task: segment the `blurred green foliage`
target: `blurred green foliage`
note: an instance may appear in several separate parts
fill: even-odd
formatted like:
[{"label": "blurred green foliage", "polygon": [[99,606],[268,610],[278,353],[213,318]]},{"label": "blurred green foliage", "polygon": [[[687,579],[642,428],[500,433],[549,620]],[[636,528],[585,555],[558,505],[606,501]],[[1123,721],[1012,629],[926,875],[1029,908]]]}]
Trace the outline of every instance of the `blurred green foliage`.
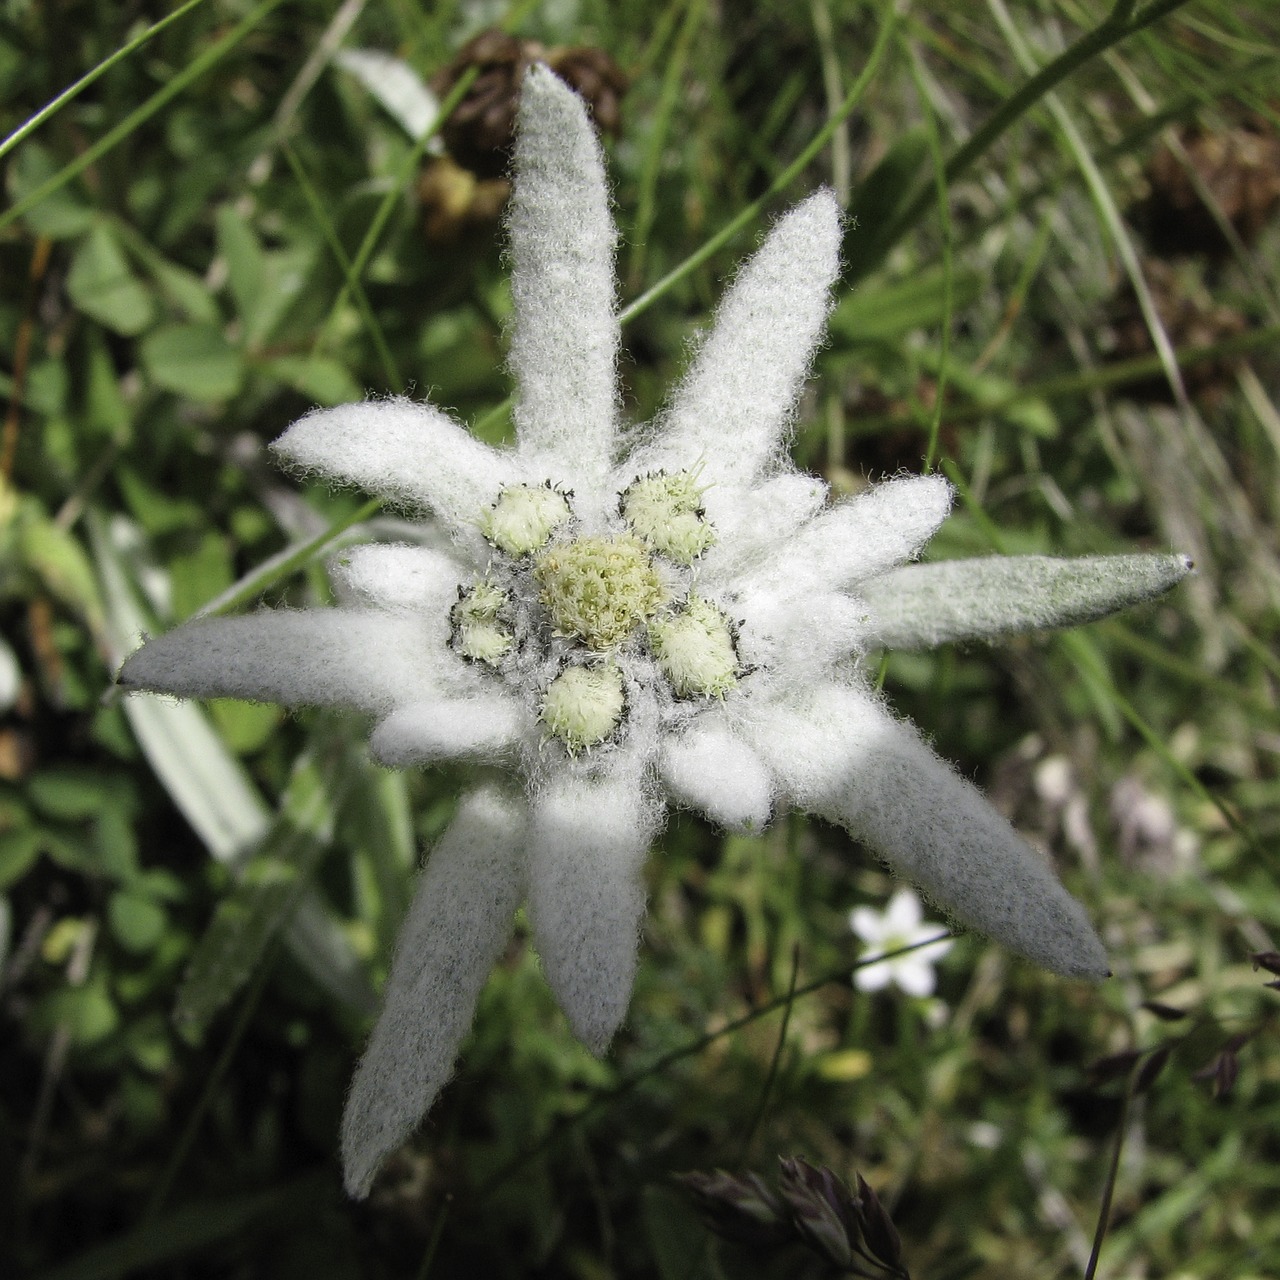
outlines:
[{"label": "blurred green foliage", "polygon": [[[850,907],[884,898],[889,880],[839,832],[785,816],[759,838],[726,837],[681,814],[649,865],[651,912],[631,1019],[603,1062],[576,1045],[544,986],[522,930],[487,988],[455,1082],[363,1206],[341,1199],[334,1152],[339,1112],[419,857],[449,819],[458,773],[392,775],[371,766],[350,720],[226,702],[201,707],[112,696],[110,674],[140,634],[186,619],[271,556],[361,514],[360,495],[299,488],[272,469],[263,446],[306,409],[375,393],[428,393],[498,439],[505,429],[504,326],[509,309],[499,225],[483,222],[443,245],[424,235],[415,144],[354,76],[326,62],[326,33],[353,17],[346,45],[392,52],[427,79],[491,21],[547,44],[603,47],[631,80],[610,154],[628,297],[678,272],[625,331],[627,411],[653,413],[764,217],[686,272],[679,266],[777,179],[847,93],[892,6],[876,2],[588,0],[526,5],[203,0],[131,50],[14,145],[0,144],[0,387],[9,403],[0,446],[0,1272],[48,1277],[819,1275],[815,1261],[713,1242],[671,1174],[715,1166],[766,1171],[779,1153],[864,1172],[894,1214],[914,1276],[1076,1276],[1087,1259],[1118,1123],[1127,1138],[1100,1275],[1262,1278],[1280,1255],[1276,998],[1248,962],[1277,938],[1280,415],[1280,223],[1235,218],[1231,183],[1197,163],[1199,137],[1277,139],[1280,21],[1267,0],[1197,0],[1089,59],[979,154],[938,210],[939,170],[1019,89],[1042,66],[1107,17],[1095,0],[902,7],[884,59],[846,126],[767,211],[824,182],[848,183],[847,277],[795,439],[796,456],[839,490],[944,459],[966,494],[930,554],[1188,550],[1201,572],[1167,602],[1076,635],[889,659],[882,675],[895,700],[1051,854],[1108,939],[1117,977],[1099,989],[1048,978],[969,938],[945,960],[935,1003],[851,991]],[[0,121],[7,132],[146,30],[147,5],[0,3]],[[1150,164],[1161,147],[1179,160],[1222,234],[1198,248],[1162,248],[1150,209],[1175,201]],[[1090,1061],[1168,1042],[1171,1062],[1123,1114],[1123,1081],[1092,1082]],[[1154,292],[1161,259],[1174,259],[1231,323]],[[274,603],[327,599],[322,562],[269,584]],[[1242,1033],[1235,1085],[1220,1098],[1195,1073]],[[1173,1024],[1142,1007],[1152,998],[1190,1015]],[[342,536],[386,534],[394,512]]]}]

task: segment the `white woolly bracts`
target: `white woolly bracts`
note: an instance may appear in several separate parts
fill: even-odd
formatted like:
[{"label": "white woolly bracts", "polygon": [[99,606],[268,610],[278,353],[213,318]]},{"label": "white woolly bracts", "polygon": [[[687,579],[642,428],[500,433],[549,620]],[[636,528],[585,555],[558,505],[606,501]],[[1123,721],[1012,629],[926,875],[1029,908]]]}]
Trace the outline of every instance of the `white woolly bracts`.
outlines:
[{"label": "white woolly bracts", "polygon": [[1008,824],[869,688],[857,659],[884,637],[907,646],[1080,621],[1160,592],[1187,570],[1179,557],[1128,557],[1092,562],[968,561],[962,569],[907,568],[950,510],[951,486],[936,476],[898,478],[834,503],[819,480],[796,473],[784,450],[792,413],[827,314],[842,232],[835,196],[820,190],[781,218],[727,291],[712,329],[666,409],[619,459],[614,242],[602,156],[581,101],[542,66],[523,85],[510,220],[514,307],[511,364],[518,388],[514,447],[489,448],[435,407],[394,398],[311,412],[273,446],[285,465],[360,486],[419,513],[451,536],[427,546],[367,545],[347,550],[333,567],[340,607],[196,621],[148,643],[126,661],[118,679],[128,689],[356,708],[376,718],[370,750],[391,766],[464,759],[507,765],[514,784],[472,790],[426,862],[396,949],[383,1010],[355,1077],[342,1126],[346,1187],[364,1197],[382,1161],[409,1135],[448,1078],[480,991],[524,900],[546,977],[578,1037],[603,1052],[627,1011],[644,905],[641,868],[669,801],[693,807],[727,829],[758,830],[781,805],[798,806],[843,825],[958,920],[1060,974],[1096,979],[1107,972],[1105,953],[1083,911]]}]

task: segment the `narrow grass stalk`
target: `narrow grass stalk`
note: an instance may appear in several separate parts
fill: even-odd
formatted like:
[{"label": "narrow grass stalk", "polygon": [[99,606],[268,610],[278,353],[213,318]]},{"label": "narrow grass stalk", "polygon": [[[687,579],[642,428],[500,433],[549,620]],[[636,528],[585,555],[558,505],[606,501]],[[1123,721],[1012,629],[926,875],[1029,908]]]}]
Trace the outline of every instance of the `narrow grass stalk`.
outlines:
[{"label": "narrow grass stalk", "polygon": [[383,368],[383,373],[389,385],[399,393],[404,390],[404,381],[381,328],[373,312],[362,282],[344,248],[320,196],[293,148],[288,142],[283,142],[282,151],[293,173],[314,220],[342,273],[348,289],[354,300]]},{"label": "narrow grass stalk", "polygon": [[272,586],[308,564],[313,558],[350,528],[370,519],[381,510],[381,499],[370,499],[346,517],[337,521],[316,535],[272,557],[243,577],[232,587],[209,602],[197,612],[197,617],[215,616],[231,612],[251,602]]},{"label": "narrow grass stalk", "polygon": [[656,216],[656,193],[663,154],[686,67],[691,44],[705,17],[705,0],[688,0],[685,17],[666,65],[657,109],[646,148],[640,178],[636,214],[630,237],[632,249],[628,273],[628,279],[638,282],[643,275],[648,242]]},{"label": "narrow grass stalk", "polygon": [[[1058,95],[1052,91],[1045,94],[1045,103],[1083,176],[1102,224],[1109,234],[1135,295],[1158,356],[1162,370],[1182,413],[1190,413],[1190,406],[1172,343],[1142,269],[1139,256],[1108,186],[1080,131]],[[988,0],[988,7],[1020,64],[1027,71],[1034,69],[1034,59],[1003,0]]]},{"label": "narrow grass stalk", "polygon": [[188,0],[184,4],[140,33],[118,49],[63,91],[0,142],[0,159],[92,84],[103,74],[192,10],[202,4],[205,0]]},{"label": "narrow grass stalk", "polygon": [[943,278],[943,314],[941,330],[942,339],[939,365],[923,469],[926,474],[931,474],[937,452],[939,434],[946,393],[950,354],[953,307],[954,239],[950,214],[949,191],[936,116],[928,97],[928,93],[918,55],[913,49],[909,60],[917,93],[927,124],[930,152],[934,163],[935,187],[942,230]]},{"label": "narrow grass stalk", "polygon": [[739,1160],[740,1164],[746,1165],[750,1150],[767,1109],[769,1098],[777,1075],[785,1045],[795,998],[798,975],[800,953],[798,944],[792,948],[791,969],[786,1000],[776,1045],[772,1055],[756,1108],[744,1133]]},{"label": "narrow grass stalk", "polygon": [[206,1079],[200,1097],[190,1111],[165,1167],[152,1192],[140,1221],[144,1227],[154,1221],[163,1207],[184,1164],[206,1115],[213,1104],[215,1093],[226,1075],[264,993],[278,947],[274,946],[260,965],[251,986],[243,998],[240,1008],[214,1065]]},{"label": "narrow grass stalk", "polygon": [[1129,1112],[1138,1072],[1136,1067],[1131,1073],[1123,1098],[1116,1134],[1102,1196],[1096,1228],[1089,1259],[1082,1280],[1094,1280],[1102,1247],[1110,1222],[1111,1210],[1121,1157],[1125,1140]]},{"label": "narrow grass stalk", "polygon": [[787,188],[823,149],[856,108],[876,74],[897,30],[900,18],[896,5],[891,7],[880,28],[865,65],[838,109],[794,160],[781,171],[760,197],[746,205],[713,236],[674,269],[621,310],[619,320],[624,324],[635,318],[729,242],[740,230],[757,219],[774,197]]},{"label": "narrow grass stalk", "polygon": [[172,80],[73,161],[0,215],[0,230],[8,226],[98,161],[213,67],[275,9],[283,0],[264,0],[228,32],[175,75]]},{"label": "narrow grass stalk", "polygon": [[[952,154],[944,169],[947,185],[952,186],[1015,124],[1042,98],[1075,71],[1109,48],[1176,10],[1189,0],[1154,0],[1142,10],[1132,14],[1132,6],[1117,6],[1107,18],[1034,75],[1003,102],[974,134]],[[927,214],[934,198],[931,184],[922,187],[879,232],[861,270],[864,275],[882,261],[890,249]]]},{"label": "narrow grass stalk", "polygon": [[[965,422],[998,415],[1010,406],[1036,399],[1051,401],[1142,381],[1161,373],[1163,368],[1160,356],[1154,354],[1113,362],[1098,369],[1053,376],[1015,388],[1007,395],[983,404],[947,405],[946,415],[949,422]],[[1213,344],[1175,349],[1174,356],[1180,368],[1185,369],[1200,364],[1275,346],[1280,340],[1280,324],[1236,335]],[[857,434],[868,434],[906,424],[923,425],[921,414],[909,411],[865,416],[859,419]]]}]

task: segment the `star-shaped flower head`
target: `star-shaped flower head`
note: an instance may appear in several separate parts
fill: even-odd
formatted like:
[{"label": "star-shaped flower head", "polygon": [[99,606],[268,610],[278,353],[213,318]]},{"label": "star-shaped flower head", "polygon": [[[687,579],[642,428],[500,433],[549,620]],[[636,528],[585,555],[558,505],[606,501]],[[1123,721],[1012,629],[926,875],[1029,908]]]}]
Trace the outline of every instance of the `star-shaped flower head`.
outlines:
[{"label": "star-shaped flower head", "polygon": [[979,561],[958,569],[897,568],[914,558],[948,512],[952,491],[940,477],[899,478],[834,504],[820,480],[796,472],[785,453],[792,414],[825,320],[842,231],[835,198],[822,190],[782,217],[727,291],[714,325],[665,411],[650,425],[623,434],[618,415],[612,226],[601,154],[582,103],[545,68],[533,68],[523,87],[510,218],[514,306],[511,365],[518,388],[515,446],[491,449],[437,408],[394,398],[317,411],[295,423],[274,446],[288,465],[363,487],[423,516],[422,545],[363,545],[332,566],[340,607],[193,622],[149,643],[127,661],[119,678],[129,688],[359,708],[376,718],[371,752],[392,766],[466,760],[506,765],[514,781],[470,792],[426,864],[397,946],[382,1012],[351,1089],[342,1134],[348,1189],[363,1196],[382,1160],[409,1134],[447,1079],[485,977],[506,944],[516,906],[527,899],[534,943],[553,991],[578,1037],[601,1052],[625,1016],[644,903],[641,866],[671,800],[732,829],[760,829],[780,805],[796,805],[843,825],[959,920],[1062,975],[1105,974],[1104,952],[1082,910],[995,810],[884,706],[863,675],[861,657],[885,635],[905,645],[1078,619],[1162,590],[1186,570],[1179,557],[1138,558],[1127,564]]}]

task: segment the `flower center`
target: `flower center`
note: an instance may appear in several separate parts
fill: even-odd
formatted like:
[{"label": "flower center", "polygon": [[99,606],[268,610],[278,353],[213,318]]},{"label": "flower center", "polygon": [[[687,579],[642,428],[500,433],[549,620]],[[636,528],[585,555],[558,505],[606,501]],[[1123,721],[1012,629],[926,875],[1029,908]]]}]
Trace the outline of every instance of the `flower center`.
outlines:
[{"label": "flower center", "polygon": [[616,666],[606,665],[598,667],[568,666],[547,687],[540,706],[540,718],[552,734],[560,739],[573,755],[608,738],[621,722],[625,702],[622,674]]},{"label": "flower center", "polygon": [[732,633],[728,621],[719,609],[699,597],[691,596],[684,605],[673,613],[655,619],[648,626],[648,636],[651,649],[677,697],[701,696],[723,698],[737,683],[739,665]]},{"label": "flower center", "polygon": [[715,542],[715,531],[705,518],[701,503],[704,488],[699,486],[697,471],[682,470],[674,473],[656,472],[635,480],[621,495],[621,512],[631,528],[651,547],[680,564],[689,565]]},{"label": "flower center", "polygon": [[616,646],[628,638],[640,623],[654,616],[665,602],[667,593],[643,542],[631,534],[610,537],[586,537],[548,548],[535,560],[534,575],[542,588],[542,601],[550,613],[556,634],[579,639],[589,648],[600,652]]},{"label": "flower center", "polygon": [[544,546],[555,528],[569,519],[571,514],[567,497],[549,484],[543,485],[517,485],[504,488],[493,506],[482,514],[479,524],[482,533],[493,545],[512,556],[526,555]]},{"label": "flower center", "polygon": [[464,657],[497,666],[513,646],[514,637],[500,616],[510,603],[507,594],[485,578],[461,592],[450,614],[453,647]]}]

